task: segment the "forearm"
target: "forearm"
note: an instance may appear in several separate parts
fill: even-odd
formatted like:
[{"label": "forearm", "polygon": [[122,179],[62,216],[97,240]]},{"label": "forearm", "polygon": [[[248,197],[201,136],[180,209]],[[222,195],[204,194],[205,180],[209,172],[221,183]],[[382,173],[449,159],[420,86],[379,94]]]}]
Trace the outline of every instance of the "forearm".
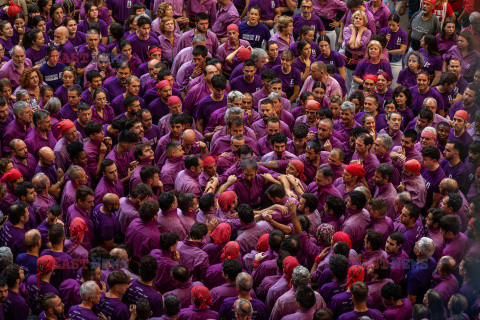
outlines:
[{"label": "forearm", "polygon": [[232,185],[233,185],[233,182],[229,182],[227,181],[226,183],[219,187],[216,193],[216,194],[220,194],[224,192]]},{"label": "forearm", "polygon": [[[292,95],[289,100],[291,103],[295,102],[299,95],[300,90],[300,86],[294,86],[294,91]],[[304,81],[302,78],[302,82]]]}]

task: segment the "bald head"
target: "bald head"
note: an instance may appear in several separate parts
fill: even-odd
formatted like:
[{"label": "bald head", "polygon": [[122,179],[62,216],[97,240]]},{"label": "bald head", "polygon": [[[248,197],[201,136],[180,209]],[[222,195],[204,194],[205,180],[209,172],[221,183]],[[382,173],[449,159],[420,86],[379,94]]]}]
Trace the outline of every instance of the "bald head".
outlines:
[{"label": "bald head", "polygon": [[458,183],[455,179],[449,178],[445,178],[440,182],[439,186],[440,190],[443,195],[447,195],[449,193],[457,193],[459,189]]},{"label": "bald head", "polygon": [[60,26],[62,27],[58,27],[54,32],[54,40],[57,46],[58,45],[63,46],[67,41],[69,36],[69,32],[67,28],[64,26]]},{"label": "bald head", "polygon": [[196,135],[195,131],[191,129],[188,129],[184,131],[182,135],[182,140],[183,140],[188,143],[194,143],[196,139]]},{"label": "bald head", "polygon": [[33,185],[35,190],[37,193],[41,193],[47,190],[50,186],[50,181],[49,179],[44,173],[40,172],[33,177],[32,182]]},{"label": "bald head", "polygon": [[153,59],[148,62],[148,66],[149,68],[153,68],[159,61],[160,63],[160,61],[156,59]]},{"label": "bald head", "polygon": [[438,264],[438,269],[440,273],[446,274],[450,274],[455,270],[456,262],[454,258],[450,256],[443,256],[440,260]]},{"label": "bald head", "polygon": [[53,166],[54,164],[55,157],[54,153],[52,149],[48,147],[42,147],[39,151],[39,157],[44,166]]},{"label": "bald head", "polygon": [[41,244],[41,236],[40,232],[36,229],[31,229],[25,233],[24,241],[27,248],[27,250],[31,250],[35,248],[40,248]]},{"label": "bald head", "polygon": [[103,200],[103,204],[107,206],[113,206],[117,203],[119,203],[119,199],[118,195],[112,193],[108,193],[104,195]]},{"label": "bald head", "polygon": [[480,22],[480,13],[476,11],[475,11],[471,13],[469,17],[469,20],[471,24],[479,24]]}]

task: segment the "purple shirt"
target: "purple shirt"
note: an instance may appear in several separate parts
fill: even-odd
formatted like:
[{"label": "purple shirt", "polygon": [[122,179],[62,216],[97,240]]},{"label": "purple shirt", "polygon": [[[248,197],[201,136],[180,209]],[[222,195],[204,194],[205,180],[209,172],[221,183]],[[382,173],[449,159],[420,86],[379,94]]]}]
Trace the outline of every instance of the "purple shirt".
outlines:
[{"label": "purple shirt", "polygon": [[[183,34],[178,43],[176,53],[180,52],[180,50],[184,49],[184,48],[192,46],[194,33],[195,35],[196,28],[193,29],[188,31]],[[206,46],[209,52],[213,55],[215,55],[218,48],[218,40],[216,34],[209,30],[207,30],[206,37],[207,41]]]},{"label": "purple shirt", "polygon": [[338,320],[355,320],[365,316],[368,317],[373,320],[383,320],[383,317],[381,312],[375,309],[368,309],[367,311],[361,312],[354,311],[354,310],[343,314],[339,316]]},{"label": "purple shirt", "polygon": [[[262,88],[263,85],[260,76],[256,75],[254,75],[254,79],[249,83],[246,81],[243,75],[241,75],[234,78],[230,81],[230,85],[232,90],[237,90],[241,92],[248,92],[253,94],[255,92]],[[200,106],[200,101],[199,104]]]},{"label": "purple shirt", "polygon": [[7,246],[11,249],[15,258],[18,254],[28,251],[24,242],[25,231],[26,230],[18,227],[14,227],[8,220],[4,225],[0,231],[0,246]]},{"label": "purple shirt", "polygon": [[84,234],[84,238],[81,244],[88,250],[92,249],[92,244],[94,237],[94,227],[93,222],[91,218],[91,212],[82,209],[75,204],[73,204],[68,208],[68,212],[66,214],[66,228],[69,229],[71,221],[75,218],[78,217],[83,219],[87,226],[88,232]]},{"label": "purple shirt", "polygon": [[[226,5],[222,9],[220,5],[216,17],[215,21],[211,27],[212,31],[219,37],[226,37],[227,33],[227,29],[228,25],[232,24],[236,24],[236,25],[240,24],[241,20],[240,19],[239,14],[233,2],[230,2]],[[162,57],[163,59],[163,52]]]},{"label": "purple shirt", "polygon": [[105,81],[102,87],[103,88],[107,90],[107,101],[111,101],[116,97],[125,93],[126,91],[126,87],[120,84],[117,77],[111,77]]},{"label": "purple shirt", "polygon": [[47,138],[46,140],[36,129],[30,131],[27,135],[24,140],[27,146],[29,153],[33,154],[38,159],[38,152],[40,148],[44,147],[48,147],[54,149],[57,142],[53,135],[51,131],[46,132]]},{"label": "purple shirt", "polygon": [[[230,297],[225,299],[221,305],[219,313],[222,318],[229,319],[235,319],[234,302],[239,298],[235,296],[236,297]],[[251,298],[253,299],[249,300],[252,305],[253,312],[251,320],[265,320],[269,317],[264,303],[257,299]]]},{"label": "purple shirt", "polygon": [[452,58],[456,58],[460,59],[462,68],[461,73],[463,77],[469,78],[473,77],[475,71],[480,65],[480,53],[474,49],[465,56],[463,56],[460,50],[457,45],[455,45],[443,55],[443,60],[448,61]]},{"label": "purple shirt", "polygon": [[393,78],[392,72],[389,60],[381,59],[379,63],[375,64],[372,63],[366,58],[360,61],[356,67],[354,75],[363,79],[364,76],[368,74],[376,75],[379,71],[383,71],[387,73],[389,75],[390,79],[394,79]]},{"label": "purple shirt", "polygon": [[418,262],[408,271],[407,276],[407,293],[416,296],[416,303],[422,303],[424,295],[430,286],[431,280],[436,268],[436,263],[433,257],[428,260],[418,263]]},{"label": "purple shirt", "polygon": [[249,26],[247,21],[240,23],[239,28],[240,38],[250,43],[252,47],[257,48],[261,47],[264,41],[267,42],[270,38],[270,32],[269,28],[265,25],[259,22],[256,26]]},{"label": "purple shirt", "polygon": [[170,273],[170,269],[174,266],[180,263],[177,261],[173,260],[173,256],[174,252],[170,251],[167,251],[159,249],[153,249],[150,253],[156,260],[158,264],[158,271],[154,280],[154,284],[157,288],[161,288],[162,291],[170,291],[175,289],[176,285],[175,281],[171,278]]},{"label": "purple shirt", "polygon": [[101,212],[101,206],[104,204],[98,204],[93,210],[92,214],[92,218],[94,226],[96,240],[101,243],[108,241],[113,240],[117,243],[121,243],[121,232],[119,223],[115,212],[108,214]]},{"label": "purple shirt", "polygon": [[[12,85],[12,89],[16,89],[19,85],[19,80],[21,75],[13,63],[13,60],[10,60],[0,68],[0,78],[5,78],[9,79]],[[32,66],[32,62],[27,57],[24,64],[25,68],[31,68]]]},{"label": "purple shirt", "polygon": [[452,257],[457,261],[461,261],[463,258],[465,254],[468,247],[468,243],[469,241],[466,235],[462,233],[460,233],[451,239],[449,239],[445,240],[445,247],[444,247],[442,252],[442,256],[448,255]]},{"label": "purple shirt", "polygon": [[406,298],[403,298],[402,301],[403,303],[400,305],[388,305],[386,309],[383,313],[383,316],[385,320],[407,320],[411,319],[411,317],[413,310],[413,306],[410,300]]},{"label": "purple shirt", "polygon": [[184,162],[183,157],[177,157],[175,158],[167,158],[166,162],[162,167],[160,174],[160,180],[163,182],[165,191],[169,191],[172,190],[175,184],[175,178],[179,172],[185,169],[185,165]]},{"label": "purple shirt", "polygon": [[347,207],[347,211],[345,220],[343,223],[341,231],[345,232],[350,235],[352,242],[352,248],[358,252],[363,246],[363,240],[366,233],[366,227],[370,221],[370,217],[368,213],[365,209],[361,210],[356,210],[348,208]]},{"label": "purple shirt", "polygon": [[202,242],[194,241],[187,239],[179,242],[177,246],[177,250],[180,254],[180,259],[179,263],[185,266],[189,270],[192,275],[192,281],[199,281],[205,278],[206,271],[210,265],[207,253],[202,250]]},{"label": "purple shirt", "polygon": [[186,229],[177,214],[177,209],[175,209],[166,211],[162,211],[162,212],[158,214],[157,223],[158,223],[158,227],[161,233],[168,232],[174,232],[179,236],[179,240],[182,241],[187,237],[187,232],[190,231]]},{"label": "purple shirt", "polygon": [[102,203],[104,195],[108,193],[112,193],[118,195],[119,197],[123,196],[124,188],[123,190],[123,185],[120,179],[115,180],[117,181],[112,181],[103,176],[100,180],[95,190],[95,205]]},{"label": "purple shirt", "polygon": [[[133,152],[134,151],[127,152],[122,155],[120,155],[117,151],[117,147],[113,147],[111,151],[109,153],[105,158],[106,159],[110,159],[114,161],[116,165],[117,166],[119,179],[122,179],[128,176],[128,169],[131,162],[134,161]],[[122,191],[119,195],[123,195]]]},{"label": "purple shirt", "polygon": [[26,301],[21,294],[13,291],[9,289],[8,291],[8,295],[5,302],[3,304],[3,310],[5,318],[6,319],[19,320],[23,320],[28,318],[29,312],[29,307]]},{"label": "purple shirt", "polygon": [[160,44],[157,38],[153,37],[150,34],[148,39],[144,40],[139,39],[137,33],[132,33],[127,39],[131,43],[134,54],[135,52],[141,60],[142,62],[146,62],[149,60],[148,57],[148,48],[154,45],[160,45]]},{"label": "purple shirt", "polygon": [[41,309],[39,302],[41,302],[41,298],[48,293],[53,293],[59,295],[58,291],[53,285],[46,281],[40,280],[38,288],[37,283],[37,279],[35,275],[30,275],[26,281],[26,288],[31,307],[34,312],[39,313]]},{"label": "purple shirt", "polygon": [[435,99],[437,101],[438,105],[438,110],[443,110],[444,108],[443,101],[442,97],[437,93],[439,92],[431,89],[433,88],[429,88],[429,89],[426,93],[422,94],[419,91],[417,86],[414,86],[409,88],[412,94],[413,98],[413,100],[411,108],[414,113],[418,114],[418,113],[423,106],[423,103],[426,98],[431,97]]},{"label": "purple shirt", "polygon": [[321,61],[325,63],[325,64],[329,64],[333,65],[335,69],[335,73],[338,73],[338,68],[346,66],[345,65],[345,59],[341,54],[336,51],[331,50],[329,56],[327,57],[320,53],[318,54],[317,61]]},{"label": "purple shirt", "polygon": [[300,29],[305,25],[309,26],[314,29],[314,34],[316,34],[326,29],[325,28],[321,20],[317,15],[313,14],[311,15],[310,19],[306,20],[302,17],[302,13],[300,12],[292,16],[294,25],[294,31],[293,29],[294,34],[300,34]]},{"label": "purple shirt", "polygon": [[420,238],[424,236],[424,230],[423,226],[421,222],[417,220],[417,221],[414,226],[413,226],[402,231],[403,236],[404,234],[405,241],[403,245],[402,246],[403,251],[405,251],[409,256],[412,255],[412,254],[415,244]]},{"label": "purple shirt", "polygon": [[178,173],[177,178],[176,176],[174,187],[175,189],[185,193],[192,193],[199,197],[202,195],[202,192],[198,178],[199,175],[189,170],[185,169]]},{"label": "purple shirt", "polygon": [[97,314],[100,312],[104,314],[106,317],[118,319],[123,320],[128,320],[130,316],[129,309],[120,299],[116,298],[110,298],[106,297],[105,293],[102,293],[102,296],[98,305],[95,305],[94,309]]},{"label": "purple shirt", "polygon": [[180,298],[181,308],[185,308],[189,307],[192,303],[191,291],[194,286],[199,285],[204,285],[200,282],[193,282],[189,281],[186,283],[176,283],[176,289],[166,292],[163,296],[165,297],[171,294],[173,294]]},{"label": "purple shirt", "polygon": [[133,257],[140,258],[150,253],[150,251],[158,247],[160,236],[160,232],[158,229],[156,221],[154,220],[146,222],[139,218],[135,218],[130,224],[127,228],[125,234],[125,245],[132,247],[132,253]]},{"label": "purple shirt", "polygon": [[215,311],[209,309],[211,308],[203,309],[199,308],[194,305],[190,305],[188,308],[182,309],[181,309],[179,314],[178,315],[178,320],[205,320],[209,319],[218,320],[220,319],[219,314]]},{"label": "purple shirt", "polygon": [[[205,126],[213,113],[217,110],[222,108],[227,105],[227,99],[225,94],[221,101],[212,100],[214,99],[209,95],[199,101],[197,106],[196,113],[196,119],[203,119]],[[231,82],[232,90],[235,90],[233,86]],[[255,84],[255,80],[252,84]],[[243,79],[243,75],[241,78]],[[240,91],[243,92],[245,91]]]},{"label": "purple shirt", "polygon": [[[286,316],[295,314],[298,308],[295,298],[295,294],[296,290],[293,286],[289,290],[277,299],[269,319],[272,320],[279,320]],[[313,308],[311,309],[316,310],[320,308],[326,308],[326,303],[322,297],[319,293],[315,291],[316,302]]]}]

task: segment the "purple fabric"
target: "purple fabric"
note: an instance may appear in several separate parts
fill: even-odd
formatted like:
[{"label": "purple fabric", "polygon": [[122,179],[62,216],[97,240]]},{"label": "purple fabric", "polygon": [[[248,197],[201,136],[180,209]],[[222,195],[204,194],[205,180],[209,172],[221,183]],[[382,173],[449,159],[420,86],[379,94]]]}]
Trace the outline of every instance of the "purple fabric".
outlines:
[{"label": "purple fabric", "polygon": [[177,178],[176,176],[174,187],[175,189],[185,193],[192,193],[199,197],[203,194],[198,180],[198,175],[189,170],[185,169],[178,173]]},{"label": "purple fabric", "polygon": [[208,254],[201,249],[202,243],[197,241],[185,240],[178,243],[177,250],[180,254],[180,264],[184,265],[189,270],[192,275],[192,281],[199,281],[205,278],[206,271],[209,266]]},{"label": "purple fabric", "polygon": [[210,308],[204,309],[199,308],[192,304],[188,308],[182,309],[181,309],[179,314],[178,315],[178,320],[210,320],[208,319],[218,320],[220,319],[219,314],[215,311],[211,310]]},{"label": "purple fabric", "polygon": [[440,193],[439,186],[440,183],[446,176],[442,168],[439,166],[436,170],[432,172],[425,168],[422,168],[421,173],[421,175],[424,179],[427,190],[426,205],[430,206],[433,200],[433,194],[436,193]]},{"label": "purple fabric", "polygon": [[457,261],[461,261],[463,258],[465,254],[468,247],[468,239],[466,235],[462,233],[460,233],[451,239],[449,239],[445,240],[445,247],[444,247],[442,252],[442,256],[448,255],[452,257]]},{"label": "purple fabric", "polygon": [[257,48],[262,46],[263,41],[268,42],[270,38],[270,33],[269,29],[265,24],[259,23],[255,26],[249,26],[247,21],[240,23],[239,28],[240,38],[250,43],[252,47]]},{"label": "purple fabric", "polygon": [[433,257],[428,260],[429,261],[418,262],[414,265],[410,269],[407,274],[407,293],[416,296],[416,303],[422,303],[424,295],[430,286],[431,278],[436,268],[436,263]]},{"label": "purple fabric", "polygon": [[85,222],[88,228],[88,232],[84,234],[84,238],[81,244],[89,251],[92,247],[92,243],[94,239],[94,227],[93,222],[91,218],[91,212],[85,211],[87,210],[82,209],[75,204],[73,204],[68,208],[68,212],[66,214],[66,228],[69,229],[72,220],[77,217],[82,218]]},{"label": "purple fabric", "polygon": [[121,232],[119,223],[115,212],[108,214],[103,213],[100,209],[103,204],[98,204],[93,210],[92,214],[92,218],[94,226],[96,240],[100,243],[111,240],[115,240],[115,243],[121,243]]},{"label": "purple fabric", "polygon": [[400,305],[388,305],[386,309],[383,313],[383,317],[387,320],[407,320],[411,319],[411,317],[413,310],[413,306],[410,300],[406,298],[402,298],[402,304]]},{"label": "purple fabric", "polygon": [[365,209],[361,210],[356,210],[347,208],[346,217],[341,230],[349,235],[352,241],[352,248],[358,252],[363,246],[363,240],[365,236],[366,232],[366,227],[369,223],[370,217],[368,213]]},{"label": "purple fabric", "polygon": [[26,246],[24,242],[25,230],[21,228],[14,227],[8,220],[4,225],[0,231],[0,246],[8,246],[12,251],[14,257],[21,253],[26,252]]},{"label": "purple fabric", "polygon": [[[194,28],[184,33],[180,39],[177,46],[176,53],[180,52],[184,48],[192,46],[194,33],[195,35],[196,28]],[[206,46],[209,52],[213,55],[215,55],[218,48],[218,40],[216,34],[212,32],[208,29],[206,35],[207,41]]]},{"label": "purple fabric", "polygon": [[383,320],[383,317],[381,312],[375,309],[367,309],[369,310],[363,312],[351,311],[347,313],[342,314],[338,319],[341,320],[354,320],[359,319],[364,316],[368,317],[373,320]]},{"label": "purple fabric", "polygon": [[[293,287],[288,290],[288,291],[278,298],[275,304],[269,319],[272,320],[279,320],[286,317],[286,316],[295,314],[298,309],[298,307],[295,299],[295,295],[296,289]],[[326,308],[326,304],[322,297],[318,292],[315,292],[316,302],[312,309],[316,310],[320,308]]]},{"label": "purple fabric", "polygon": [[173,256],[174,252],[157,249],[153,249],[150,253],[156,260],[158,264],[158,271],[156,276],[154,280],[154,285],[164,291],[170,291],[175,289],[176,285],[175,281],[171,278],[170,273],[170,269],[174,266],[180,263],[177,261],[173,260]]},{"label": "purple fabric", "polygon": [[143,221],[139,218],[135,218],[130,224],[127,228],[125,234],[125,244],[131,248],[133,257],[140,258],[150,253],[150,251],[158,247],[160,236],[160,232],[158,229],[157,224],[154,220],[146,222]]},{"label": "purple fabric", "polygon": [[463,77],[470,78],[474,76],[475,71],[480,65],[480,53],[474,49],[465,56],[464,57],[457,45],[455,45],[443,55],[443,60],[448,61],[452,58],[456,58],[460,59],[462,68],[461,73]]},{"label": "purple fabric", "polygon": [[187,233],[188,231],[184,226],[181,220],[177,214],[177,210],[176,208],[172,210],[164,211],[160,212],[157,219],[158,227],[161,233],[167,232],[171,232],[175,233],[179,236],[179,240],[182,241],[187,237]]},{"label": "purple fabric", "polygon": [[25,277],[27,280],[30,275],[34,275],[38,272],[37,269],[37,261],[38,257],[27,253],[20,253],[15,260],[15,263],[19,265],[24,271]]},{"label": "purple fabric", "polygon": [[3,310],[5,319],[20,320],[27,319],[29,314],[29,307],[26,301],[21,294],[13,291],[9,289],[7,297],[5,301],[2,306],[3,306]]},{"label": "purple fabric", "polygon": [[106,297],[105,293],[102,293],[102,296],[98,305],[95,306],[94,309],[97,314],[100,312],[104,314],[107,317],[123,320],[128,320],[130,316],[129,309],[120,299],[116,298],[110,298]]}]

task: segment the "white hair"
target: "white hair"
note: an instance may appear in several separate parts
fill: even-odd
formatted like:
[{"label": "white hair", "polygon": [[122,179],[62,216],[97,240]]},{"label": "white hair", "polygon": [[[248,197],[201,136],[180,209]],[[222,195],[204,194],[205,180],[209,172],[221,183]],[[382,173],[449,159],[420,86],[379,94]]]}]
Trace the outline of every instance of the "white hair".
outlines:
[{"label": "white hair", "polygon": [[435,245],[432,239],[427,237],[422,237],[418,242],[417,247],[420,256],[425,259],[429,259],[433,254],[435,250]]},{"label": "white hair", "polygon": [[87,281],[81,285],[80,290],[80,295],[83,301],[87,301],[88,300],[96,294],[96,290],[97,284],[94,282],[96,281]]}]

